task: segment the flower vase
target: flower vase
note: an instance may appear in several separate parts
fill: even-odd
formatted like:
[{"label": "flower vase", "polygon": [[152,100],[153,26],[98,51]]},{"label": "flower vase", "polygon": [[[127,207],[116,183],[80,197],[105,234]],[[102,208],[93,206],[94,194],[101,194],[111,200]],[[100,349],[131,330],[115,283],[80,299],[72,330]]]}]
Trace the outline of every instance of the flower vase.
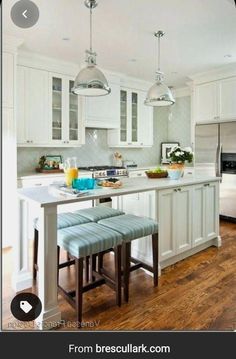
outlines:
[{"label": "flower vase", "polygon": [[168,167],[168,172],[169,178],[174,179],[178,179],[184,176],[185,163],[170,163]]}]

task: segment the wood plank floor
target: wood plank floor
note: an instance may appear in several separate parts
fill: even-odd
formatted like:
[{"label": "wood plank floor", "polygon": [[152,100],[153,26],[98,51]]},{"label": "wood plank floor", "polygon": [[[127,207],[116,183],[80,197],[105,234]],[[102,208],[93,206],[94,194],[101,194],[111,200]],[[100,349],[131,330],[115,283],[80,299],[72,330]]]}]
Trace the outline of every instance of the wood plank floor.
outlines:
[{"label": "wood plank floor", "polygon": [[[115,304],[114,292],[105,285],[94,290],[84,294],[84,311],[83,320],[86,326],[83,330],[236,330],[236,224],[221,221],[222,248],[211,247],[193,256],[163,270],[158,289],[152,287],[152,278],[143,271],[139,270],[131,274],[130,299],[129,304],[124,304],[119,309]],[[10,286],[10,274],[12,270],[12,255],[10,249],[5,249],[3,255],[3,329],[7,330],[12,329],[12,324],[17,322],[11,314],[9,306],[14,294]],[[75,312],[59,294],[59,303],[66,325],[61,326],[58,330],[74,330]],[[73,287],[73,268],[69,269],[65,268],[60,272],[61,284],[66,284],[68,288]],[[111,265],[112,255],[107,255],[106,262],[107,269]],[[33,323],[25,323],[24,330],[33,328]],[[37,287],[33,286],[32,291],[37,294]],[[18,325],[17,330],[22,329]]]}]

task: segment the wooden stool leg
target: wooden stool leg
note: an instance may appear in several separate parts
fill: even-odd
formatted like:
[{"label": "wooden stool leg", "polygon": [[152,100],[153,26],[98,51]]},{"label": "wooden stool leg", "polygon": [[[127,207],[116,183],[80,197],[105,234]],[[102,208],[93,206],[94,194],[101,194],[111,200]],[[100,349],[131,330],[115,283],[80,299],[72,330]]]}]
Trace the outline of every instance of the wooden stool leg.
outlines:
[{"label": "wooden stool leg", "polygon": [[79,258],[81,259],[75,259],[76,275],[76,295],[75,299],[76,303],[76,310],[77,316],[78,328],[80,327],[82,320],[82,303],[83,285],[83,258]]},{"label": "wooden stool leg", "polygon": [[36,229],[34,229],[34,233],[33,250],[33,279],[36,280],[37,274],[37,270],[38,254],[38,230]]},{"label": "wooden stool leg", "polygon": [[116,304],[119,306],[121,306],[121,245],[118,245],[115,249],[114,247],[115,263],[115,281],[116,299]]},{"label": "wooden stool leg", "polygon": [[100,275],[103,267],[103,258],[104,254],[103,253],[99,253],[98,256],[98,272]]},{"label": "wooden stool leg", "polygon": [[89,257],[88,255],[85,259],[85,272],[86,282],[89,282]]},{"label": "wooden stool leg", "polygon": [[60,246],[57,246],[57,283],[59,286],[59,270],[60,256]]},{"label": "wooden stool leg", "polygon": [[152,246],[153,264],[153,281],[154,287],[158,286],[158,235],[157,233],[152,235]]},{"label": "wooden stool leg", "polygon": [[124,299],[127,303],[129,299],[129,283],[130,267],[130,263],[131,247],[131,243],[129,242],[123,244],[124,261],[123,265],[123,269],[124,287]]},{"label": "wooden stool leg", "polygon": [[94,281],[95,280],[95,276],[93,275],[93,271],[97,270],[96,269],[96,255],[91,255],[90,258],[90,277],[91,281]]}]

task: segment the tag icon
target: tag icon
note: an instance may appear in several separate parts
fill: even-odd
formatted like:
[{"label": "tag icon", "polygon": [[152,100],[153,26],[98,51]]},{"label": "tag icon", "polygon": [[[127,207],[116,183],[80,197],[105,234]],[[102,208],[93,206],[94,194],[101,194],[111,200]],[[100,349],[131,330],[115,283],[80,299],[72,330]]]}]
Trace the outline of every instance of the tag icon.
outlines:
[{"label": "tag icon", "polygon": [[25,300],[26,301],[20,301],[20,307],[26,314],[30,312],[30,311],[33,307],[32,306],[29,302]]}]

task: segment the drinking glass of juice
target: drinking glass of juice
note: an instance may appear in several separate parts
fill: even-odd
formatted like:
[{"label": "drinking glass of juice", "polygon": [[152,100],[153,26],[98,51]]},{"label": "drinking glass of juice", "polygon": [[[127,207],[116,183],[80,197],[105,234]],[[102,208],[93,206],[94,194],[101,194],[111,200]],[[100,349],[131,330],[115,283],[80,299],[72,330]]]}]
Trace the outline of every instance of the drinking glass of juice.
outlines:
[{"label": "drinking glass of juice", "polygon": [[65,179],[66,184],[68,187],[72,185],[72,181],[77,178],[78,178],[78,171],[77,162],[75,157],[71,157],[73,158],[67,158],[64,165]]}]

